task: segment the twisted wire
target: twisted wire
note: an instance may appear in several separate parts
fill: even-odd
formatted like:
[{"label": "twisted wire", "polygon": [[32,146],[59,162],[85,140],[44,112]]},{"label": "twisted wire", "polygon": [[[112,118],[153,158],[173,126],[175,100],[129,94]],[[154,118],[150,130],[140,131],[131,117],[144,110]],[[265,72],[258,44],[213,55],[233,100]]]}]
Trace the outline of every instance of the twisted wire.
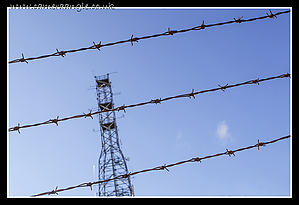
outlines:
[{"label": "twisted wire", "polygon": [[241,148],[236,149],[234,150],[230,150],[226,149],[226,151],[215,154],[202,157],[194,157],[190,159],[181,161],[174,163],[166,165],[166,164],[152,168],[148,169],[144,169],[139,171],[133,172],[131,172],[127,174],[120,175],[116,177],[105,180],[90,182],[86,183],[82,183],[78,185],[60,189],[57,189],[58,187],[57,185],[55,190],[54,190],[37,194],[30,196],[33,197],[45,195],[56,194],[58,195],[58,192],[75,189],[81,187],[90,187],[92,190],[92,185],[96,184],[100,184],[117,179],[125,178],[142,173],[158,170],[165,170],[169,172],[169,167],[171,167],[190,162],[200,162],[203,160],[212,158],[224,155],[233,156],[235,156],[235,153],[238,152],[250,149],[257,147],[259,151],[260,146],[266,146],[267,144],[271,144],[291,137],[291,135],[289,135],[282,137],[266,142],[260,142],[259,139],[257,144],[256,144]]},{"label": "twisted wire", "polygon": [[88,50],[96,49],[100,52],[100,48],[120,44],[126,43],[130,42],[133,47],[133,43],[138,41],[141,40],[159,37],[162,36],[167,36],[171,35],[172,36],[175,34],[188,32],[194,30],[202,30],[206,28],[217,26],[226,25],[234,23],[238,23],[239,24],[243,22],[249,22],[263,19],[267,18],[272,19],[277,18],[278,15],[285,14],[290,12],[292,11],[288,10],[280,12],[273,14],[269,8],[269,10],[270,14],[266,13],[267,15],[262,16],[248,19],[241,19],[243,16],[233,20],[229,21],[212,24],[205,25],[203,20],[201,25],[186,29],[178,30],[170,30],[170,27],[166,32],[140,37],[134,37],[133,39],[133,34],[130,39],[119,41],[114,42],[110,43],[102,44],[101,43],[97,44],[93,41],[93,45],[76,49],[69,50],[63,51],[59,51],[56,47],[56,52],[51,54],[43,55],[35,57],[24,58],[24,54],[22,52],[22,58],[17,59],[9,61],[9,64],[21,62],[26,62],[28,65],[28,61],[33,60],[47,58],[55,56],[58,56],[65,57],[67,53],[71,53]]},{"label": "twisted wire", "polygon": [[105,109],[100,111],[92,112],[91,111],[87,114],[83,113],[84,114],[75,115],[70,117],[62,118],[60,118],[60,120],[58,115],[56,119],[51,119],[44,122],[20,126],[20,123],[16,126],[8,129],[9,132],[16,131],[20,133],[20,129],[39,126],[41,125],[50,124],[56,124],[58,127],[58,122],[66,121],[72,119],[81,118],[85,118],[89,117],[93,119],[92,115],[95,115],[101,113],[115,111],[119,111],[123,110],[125,113],[127,108],[131,108],[145,105],[150,104],[161,104],[161,102],[166,101],[173,99],[184,98],[188,97],[189,98],[193,97],[195,100],[195,96],[199,94],[220,90],[224,92],[226,89],[240,86],[244,85],[255,84],[259,84],[261,82],[267,81],[275,79],[286,78],[290,78],[290,73],[285,73],[287,74],[283,74],[276,76],[270,77],[262,79],[257,78],[257,79],[246,81],[242,83],[239,83],[230,85],[226,84],[225,86],[220,86],[219,83],[217,88],[210,89],[194,92],[193,88],[191,93],[182,94],[174,96],[164,98],[160,98],[148,101],[135,104],[128,105],[124,105],[111,109]]}]

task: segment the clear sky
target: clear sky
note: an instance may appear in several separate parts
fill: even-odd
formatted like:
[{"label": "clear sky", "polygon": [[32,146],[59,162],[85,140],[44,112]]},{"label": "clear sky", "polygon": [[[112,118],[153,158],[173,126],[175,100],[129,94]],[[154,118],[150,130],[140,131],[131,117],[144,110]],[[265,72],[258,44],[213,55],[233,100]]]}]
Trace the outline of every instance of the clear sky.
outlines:
[{"label": "clear sky", "polygon": [[[66,54],[65,58],[53,57],[21,63],[15,63],[8,66],[9,119],[7,127],[36,123],[59,117],[66,117],[82,113],[97,107],[95,90],[87,90],[95,84],[93,74],[100,75],[116,71],[117,74],[109,75],[114,93],[122,92],[114,97],[115,106],[126,105],[190,92],[213,88],[227,83],[232,84],[258,78],[265,78],[290,72],[290,13],[281,15],[276,19],[266,19],[250,22],[220,26],[139,41],[132,46],[128,43],[92,50]],[[261,85],[250,85],[198,95],[195,100],[186,98],[167,101],[160,104],[127,109],[124,118],[117,119],[123,154],[131,159],[127,164],[130,172],[176,162],[194,157],[199,157],[256,144],[257,140],[268,141],[290,134],[290,79],[286,78],[259,83]],[[129,39],[132,34],[136,37],[165,32],[168,28],[176,30],[193,27],[201,24],[203,20],[207,24],[228,21],[241,16],[246,19],[265,15],[268,9],[117,9],[111,10],[83,10],[79,13],[75,10],[9,10],[9,60],[19,59],[24,52],[25,58],[54,53],[56,49],[65,50],[91,46],[93,41],[106,43]],[[9,196],[26,196],[52,190],[57,186],[63,188],[94,180],[92,166],[96,166],[96,181],[98,174],[98,159],[101,148],[100,133],[92,130],[99,130],[98,117],[84,119],[78,119],[37,127],[21,129],[21,134],[14,132],[8,133],[8,186]],[[235,157],[223,156],[202,161],[202,163],[189,163],[170,168],[169,171],[156,171],[135,175],[132,179],[136,196],[290,196],[290,140],[284,140],[264,147],[236,153]],[[92,191],[88,188],[80,188],[59,193],[59,196],[93,196],[99,187],[95,184]],[[288,10],[287,8],[272,9],[273,13]],[[124,112],[119,112],[116,116],[121,117]]]}]

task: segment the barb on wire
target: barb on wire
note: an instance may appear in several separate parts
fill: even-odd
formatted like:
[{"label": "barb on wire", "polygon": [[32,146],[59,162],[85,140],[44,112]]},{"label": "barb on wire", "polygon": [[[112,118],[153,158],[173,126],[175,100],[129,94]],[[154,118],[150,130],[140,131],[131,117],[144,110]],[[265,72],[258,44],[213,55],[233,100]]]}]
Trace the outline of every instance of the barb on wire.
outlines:
[{"label": "barb on wire", "polygon": [[64,51],[60,51],[56,48],[57,53],[55,53],[59,56],[60,56],[64,57],[66,54],[66,52]]},{"label": "barb on wire", "polygon": [[284,74],[280,77],[282,78],[287,77],[291,78],[291,74],[287,73],[285,74]]},{"label": "barb on wire", "polygon": [[165,163],[164,165],[157,167],[157,170],[165,170],[169,172],[169,169],[168,171],[167,167]]},{"label": "barb on wire", "polygon": [[48,194],[48,195],[53,194],[57,194],[58,195],[57,191],[58,187],[57,185],[55,189],[55,190],[50,191]]},{"label": "barb on wire", "polygon": [[257,17],[245,20],[246,19],[241,19],[243,16],[237,19],[234,18],[234,20],[230,21],[205,25],[203,20],[201,25],[186,29],[178,30],[171,30],[168,27],[168,31],[162,33],[150,35],[149,36],[137,37],[133,38],[133,34],[130,39],[126,40],[118,41],[112,43],[102,44],[101,43],[96,45],[94,41],[92,46],[75,49],[66,51],[58,51],[58,48],[56,53],[46,55],[42,55],[37,57],[33,57],[25,59],[22,53],[22,58],[9,61],[9,64],[13,63],[24,62],[29,63],[26,61],[46,58],[54,56],[60,56],[65,57],[66,53],[70,53],[87,50],[96,49],[100,50],[100,47],[110,46],[130,42],[133,47],[133,42],[138,42],[138,40],[140,40],[159,37],[162,36],[167,36],[172,35],[175,33],[183,33],[188,32],[194,30],[202,30],[206,28],[211,27],[223,25],[226,25],[234,23],[249,22],[263,19],[270,18],[274,19],[274,17],[277,18],[277,16],[283,14],[291,12],[288,10],[280,12],[273,14],[270,9],[270,14],[266,13],[267,15],[259,17]]},{"label": "barb on wire", "polygon": [[254,84],[258,84],[259,86],[259,78],[258,78],[254,80],[252,80],[253,85]]},{"label": "barb on wire", "polygon": [[49,120],[51,123],[55,123],[58,127],[58,123],[59,119],[58,120],[59,116],[58,115],[56,119],[51,119]]},{"label": "barb on wire", "polygon": [[242,16],[240,17],[236,20],[237,19],[233,18],[236,23],[241,23],[243,20],[240,19],[244,17]]},{"label": "barb on wire", "polygon": [[179,32],[176,30],[170,30],[170,28],[168,28],[168,31],[164,34],[167,35],[174,35],[172,34]]},{"label": "barb on wire", "polygon": [[192,88],[192,92],[188,94],[188,97],[191,99],[192,96],[195,100],[194,88],[193,90]]},{"label": "barb on wire", "polygon": [[161,98],[159,99],[152,100],[149,102],[157,104],[161,104]]},{"label": "barb on wire", "polygon": [[233,150],[227,150],[226,152],[218,153],[213,155],[209,155],[204,157],[195,157],[187,160],[181,161],[171,164],[165,165],[167,164],[149,169],[146,169],[138,171],[131,173],[120,175],[113,178],[108,179],[100,181],[91,182],[85,183],[80,184],[76,186],[72,186],[67,188],[61,189],[57,189],[58,187],[57,185],[56,189],[51,191],[33,195],[30,197],[33,197],[52,194],[58,194],[58,192],[60,192],[77,188],[84,187],[92,187],[93,184],[99,184],[103,183],[117,179],[123,178],[127,178],[130,176],[142,173],[158,170],[164,170],[169,171],[168,168],[171,167],[190,162],[200,162],[205,159],[208,159],[228,154],[229,156],[234,155],[235,152],[239,152],[245,150],[251,149],[255,147],[264,146],[267,144],[271,144],[281,140],[283,140],[291,137],[291,135],[286,136],[266,142],[263,142],[262,146],[258,140],[257,144]]},{"label": "barb on wire", "polygon": [[203,20],[201,25],[200,28],[200,29],[204,29],[206,26],[204,24],[204,20]]},{"label": "barb on wire", "polygon": [[220,90],[224,91],[229,88],[238,87],[243,85],[258,84],[261,82],[267,81],[275,79],[286,78],[290,78],[290,73],[285,73],[287,74],[277,75],[279,76],[270,77],[262,79],[256,78],[258,79],[251,80],[241,83],[234,84],[230,85],[226,84],[225,86],[220,86],[218,83],[218,88],[213,88],[211,89],[194,92],[193,88],[191,93],[184,94],[168,97],[162,99],[160,98],[153,100],[152,100],[145,102],[129,105],[124,105],[117,107],[113,109],[104,109],[100,111],[92,112],[91,111],[87,114],[84,113],[80,115],[76,115],[69,117],[58,119],[58,115],[56,119],[51,119],[47,121],[39,123],[27,125],[13,127],[9,128],[8,132],[14,131],[18,131],[22,128],[26,128],[38,126],[46,124],[55,123],[58,127],[58,122],[62,121],[71,120],[69,119],[92,117],[92,115],[94,115],[105,112],[117,111],[121,111],[122,109],[126,114],[126,108],[131,108],[153,103],[157,104],[161,104],[161,102],[166,101],[173,99],[188,97],[191,98],[192,96],[195,100],[195,96],[199,94]]},{"label": "barb on wire", "polygon": [[225,92],[226,87],[227,89],[228,84],[224,85],[226,86],[220,86],[218,83],[218,85],[223,92]]},{"label": "barb on wire", "polygon": [[270,9],[269,8],[270,15],[267,13],[266,13],[269,18],[272,19],[277,18],[277,16],[272,13]]},{"label": "barb on wire", "polygon": [[84,117],[84,118],[89,117],[93,119],[91,111],[92,113],[92,111],[91,109],[90,112],[87,114],[83,113]]},{"label": "barb on wire", "polygon": [[22,52],[22,58],[17,61],[20,62],[26,62],[27,64],[29,63],[25,60],[24,55]]},{"label": "barb on wire", "polygon": [[90,186],[92,192],[92,185],[94,185],[90,182],[89,182],[85,184],[87,185],[85,186]]},{"label": "barb on wire", "polygon": [[137,37],[133,38],[133,33],[130,39],[131,44],[133,47],[133,42],[138,42],[139,38],[135,38]]},{"label": "barb on wire", "polygon": [[125,105],[123,105],[117,108],[118,113],[120,110],[123,110],[126,114]]},{"label": "barb on wire", "polygon": [[258,151],[259,149],[259,147],[262,146],[266,146],[264,142],[259,142],[259,138],[258,141],[258,142],[256,146],[258,147]]},{"label": "barb on wire", "polygon": [[234,151],[226,149],[227,150],[226,154],[228,154],[231,158],[231,155],[235,156]]},{"label": "barb on wire", "polygon": [[193,163],[194,162],[200,162],[201,164],[201,158],[197,157],[191,159]]},{"label": "barb on wire", "polygon": [[121,178],[128,178],[131,174],[131,172],[127,173],[129,174],[124,174],[119,177]]},{"label": "barb on wire", "polygon": [[100,52],[101,42],[100,40],[99,44],[95,44],[95,42],[93,40],[94,48],[95,48],[99,50]]},{"label": "barb on wire", "polygon": [[11,131],[18,131],[19,135],[20,133],[20,129],[19,131],[20,127],[20,123],[17,124],[19,125],[11,128],[10,127]]}]

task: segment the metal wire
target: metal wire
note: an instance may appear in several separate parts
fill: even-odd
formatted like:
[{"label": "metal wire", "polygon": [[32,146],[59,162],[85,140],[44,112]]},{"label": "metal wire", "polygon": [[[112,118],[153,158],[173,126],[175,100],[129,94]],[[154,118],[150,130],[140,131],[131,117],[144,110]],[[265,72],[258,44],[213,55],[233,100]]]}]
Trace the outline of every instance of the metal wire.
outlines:
[{"label": "metal wire", "polygon": [[188,97],[191,99],[192,96],[195,100],[195,96],[199,94],[221,90],[222,90],[224,93],[226,89],[240,86],[244,85],[255,84],[259,84],[261,82],[282,78],[290,78],[290,73],[285,73],[287,74],[277,75],[279,76],[270,77],[262,79],[256,78],[258,79],[251,80],[241,83],[234,84],[230,85],[227,84],[224,86],[217,85],[220,87],[211,89],[194,92],[193,88],[191,93],[188,93],[184,94],[163,98],[164,99],[159,98],[157,99],[130,105],[124,105],[117,107],[113,109],[107,109],[99,111],[93,112],[90,111],[88,114],[83,113],[83,114],[73,116],[59,119],[58,115],[56,119],[51,119],[44,122],[20,126],[20,123],[16,126],[8,129],[9,132],[16,131],[20,133],[20,129],[39,126],[42,125],[55,123],[58,127],[58,122],[60,122],[72,119],[89,117],[93,119],[92,115],[94,115],[105,112],[115,111],[119,111],[123,110],[125,113],[127,108],[131,108],[141,106],[148,104],[161,104],[161,102],[166,101],[173,99],[183,98]]},{"label": "metal wire", "polygon": [[154,167],[155,168],[146,169],[127,174],[120,175],[116,177],[110,179],[99,181],[84,183],[78,185],[65,188],[61,189],[57,189],[58,187],[57,185],[55,190],[54,190],[30,196],[33,197],[45,195],[56,194],[58,195],[58,192],[60,192],[77,188],[82,187],[90,187],[92,190],[92,185],[104,183],[113,180],[123,178],[127,178],[127,177],[146,172],[148,172],[156,170],[164,170],[169,171],[168,167],[171,167],[190,162],[200,162],[203,160],[212,158],[224,155],[227,155],[231,157],[232,155],[235,156],[235,153],[238,152],[250,149],[257,147],[259,151],[260,146],[266,146],[267,144],[271,144],[278,141],[292,137],[289,135],[270,141],[266,142],[260,142],[258,139],[258,143],[253,145],[242,148],[231,150],[226,149],[226,151],[212,155],[210,155],[202,157],[195,157],[187,160],[181,161],[171,164]]},{"label": "metal wire", "polygon": [[249,22],[267,18],[273,19],[282,14],[288,13],[291,11],[289,10],[280,12],[273,14],[269,8],[269,10],[270,14],[266,13],[267,15],[259,17],[257,17],[249,19],[240,19],[244,16],[238,18],[237,21],[234,17],[234,20],[218,23],[205,25],[203,20],[201,25],[186,29],[178,30],[170,30],[170,28],[165,32],[157,34],[147,36],[139,37],[134,37],[133,39],[133,34],[130,39],[114,42],[113,43],[101,44],[101,40],[99,44],[95,44],[93,41],[93,45],[88,47],[84,47],[77,49],[63,51],[59,51],[56,47],[56,52],[51,54],[43,55],[36,57],[24,58],[24,54],[22,52],[22,58],[17,59],[9,61],[9,64],[14,63],[22,62],[26,62],[28,65],[28,61],[33,60],[46,58],[54,56],[58,56],[65,57],[67,53],[71,53],[88,50],[96,49],[100,51],[100,48],[108,46],[112,46],[117,44],[121,44],[130,42],[133,47],[133,42],[137,42],[140,40],[158,37],[163,36],[167,36],[171,35],[171,36],[177,33],[182,33],[194,30],[200,30],[211,27],[225,25],[235,23]]}]

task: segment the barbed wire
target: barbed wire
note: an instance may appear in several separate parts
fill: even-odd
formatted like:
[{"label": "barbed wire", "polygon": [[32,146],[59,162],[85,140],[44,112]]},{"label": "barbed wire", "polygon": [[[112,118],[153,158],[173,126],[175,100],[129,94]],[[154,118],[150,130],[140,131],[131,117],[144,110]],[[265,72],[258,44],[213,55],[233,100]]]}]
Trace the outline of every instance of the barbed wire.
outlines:
[{"label": "barbed wire", "polygon": [[190,159],[182,161],[181,161],[171,164],[154,167],[155,168],[146,169],[134,172],[131,172],[127,174],[120,175],[116,177],[105,180],[90,182],[86,183],[82,183],[78,185],[65,188],[59,190],[57,185],[56,189],[51,191],[45,192],[38,194],[30,196],[33,197],[45,195],[56,194],[58,195],[58,192],[60,192],[77,188],[82,187],[90,187],[92,191],[92,185],[104,183],[112,180],[124,178],[127,178],[134,175],[138,174],[152,171],[157,170],[164,170],[169,171],[168,167],[171,167],[190,162],[200,162],[205,159],[208,159],[224,155],[227,155],[231,157],[232,155],[235,156],[235,153],[238,152],[245,150],[251,149],[257,147],[259,151],[259,148],[268,145],[266,144],[271,144],[278,141],[292,137],[289,135],[270,141],[266,142],[260,142],[258,139],[258,143],[253,145],[233,150],[228,150],[227,148],[225,152],[223,152],[219,153],[202,157],[194,157]]},{"label": "barbed wire", "polygon": [[160,98],[152,100],[146,102],[136,103],[138,104],[124,105],[120,106],[113,109],[108,109],[106,108],[100,111],[92,112],[92,110],[91,109],[89,113],[85,113],[78,115],[76,115],[69,117],[59,119],[59,115],[54,119],[47,120],[47,121],[34,124],[32,124],[20,126],[20,123],[16,126],[8,129],[9,132],[16,131],[20,133],[20,129],[39,126],[42,125],[55,123],[58,127],[58,122],[60,122],[72,119],[81,118],[85,118],[89,117],[93,119],[92,115],[95,115],[101,113],[115,111],[119,111],[123,110],[125,113],[127,108],[131,108],[141,106],[148,104],[161,104],[161,102],[166,101],[173,99],[183,98],[187,97],[191,99],[192,96],[195,100],[196,95],[204,93],[211,92],[219,90],[225,92],[226,89],[240,86],[244,85],[255,84],[259,85],[260,82],[268,81],[270,80],[282,78],[287,78],[287,77],[291,78],[289,73],[285,73],[287,74],[282,74],[277,76],[260,79],[259,78],[252,80],[246,81],[246,82],[229,85],[227,84],[221,87],[218,83],[218,88],[208,89],[195,92],[193,88],[191,93],[189,93],[183,94],[164,98]]},{"label": "barbed wire", "polygon": [[283,14],[288,13],[291,11],[289,10],[280,12],[273,14],[269,8],[269,10],[270,14],[266,13],[267,15],[259,17],[257,17],[249,19],[243,19],[242,20],[243,16],[238,18],[238,19],[233,18],[234,20],[218,23],[205,25],[203,20],[201,25],[186,29],[178,30],[170,30],[170,28],[165,32],[157,34],[147,36],[139,37],[133,37],[133,34],[130,39],[114,42],[113,43],[101,44],[101,40],[97,45],[93,40],[93,45],[88,47],[84,47],[77,49],[63,51],[59,51],[56,47],[56,52],[52,54],[44,55],[43,55],[36,57],[25,58],[23,52],[22,54],[22,58],[17,59],[10,61],[9,60],[9,64],[13,63],[24,62],[28,64],[28,61],[33,60],[46,58],[54,56],[59,56],[64,57],[68,53],[72,53],[76,52],[81,51],[96,49],[100,52],[100,48],[108,46],[112,46],[117,44],[121,44],[130,42],[133,47],[133,42],[137,42],[140,40],[158,37],[163,36],[167,36],[171,35],[171,36],[177,33],[181,33],[188,32],[194,30],[202,30],[206,28],[217,26],[230,24],[235,23],[249,22],[262,19],[268,18],[273,19],[278,17],[276,16]]}]

